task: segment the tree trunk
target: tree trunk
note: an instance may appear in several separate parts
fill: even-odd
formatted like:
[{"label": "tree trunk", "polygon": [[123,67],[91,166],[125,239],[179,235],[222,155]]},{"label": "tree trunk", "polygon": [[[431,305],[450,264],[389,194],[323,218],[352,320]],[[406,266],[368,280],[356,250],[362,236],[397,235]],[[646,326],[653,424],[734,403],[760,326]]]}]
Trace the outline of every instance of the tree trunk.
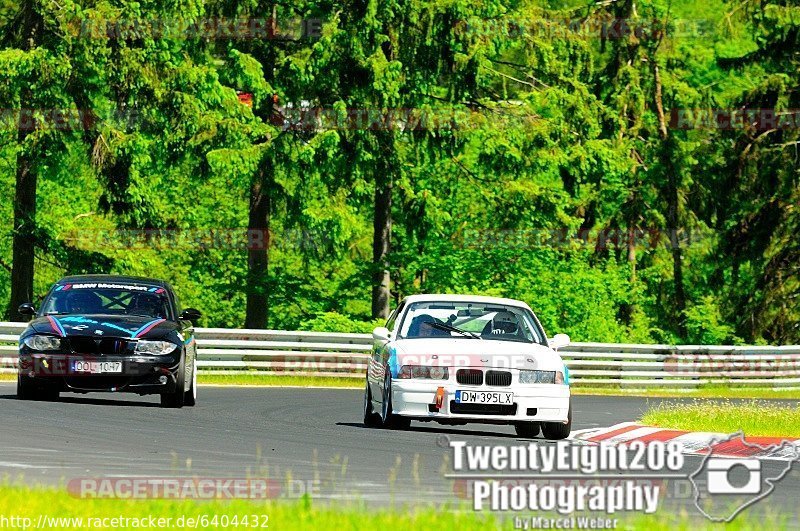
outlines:
[{"label": "tree trunk", "polygon": [[[18,312],[19,305],[25,302],[33,302],[33,287],[35,260],[36,228],[36,203],[38,174],[33,166],[34,158],[31,151],[24,147],[25,141],[36,125],[31,115],[25,112],[33,107],[33,93],[27,86],[20,91],[20,115],[17,128],[17,145],[19,150],[16,157],[15,195],[12,246],[11,292],[6,317],[12,321],[26,321]],[[18,39],[10,36],[6,44],[28,51],[33,48],[42,19],[36,11],[34,2],[23,2],[21,12],[20,31]]]},{"label": "tree trunk", "polygon": [[663,106],[662,91],[662,85],[658,66],[654,63],[655,97],[655,103],[659,124],[659,131],[662,142],[661,151],[661,163],[666,175],[666,182],[665,198],[667,203],[666,226],[672,254],[675,307],[679,334],[685,338],[687,332],[685,318],[686,299],[683,279],[682,252],[678,236],[679,228],[679,217],[678,170],[674,162],[674,138],[668,133]]},{"label": "tree trunk", "polygon": [[627,249],[627,260],[629,263],[631,268],[630,279],[630,283],[633,285],[636,281],[636,241],[639,236],[636,227],[631,226],[628,228]]},{"label": "tree trunk", "polygon": [[[671,245],[671,251],[673,263],[673,279],[675,287],[675,301],[679,332],[684,338],[686,335],[685,310],[686,306],[686,300],[682,269],[682,251],[679,240],[678,191],[677,178],[675,168],[670,165],[669,170],[667,188],[667,212],[666,219]],[[665,146],[664,151],[665,158],[669,157],[671,160],[672,150],[669,146]]]},{"label": "tree trunk", "polygon": [[250,203],[248,227],[248,267],[246,291],[246,307],[245,328],[256,329],[262,329],[267,328],[268,320],[268,273],[270,237],[269,232],[271,201],[264,170],[260,170],[252,179],[250,191]]},{"label": "tree trunk", "polygon": [[390,172],[377,172],[375,179],[374,208],[373,263],[372,286],[372,318],[388,318],[390,308],[390,274],[388,264],[388,256],[390,249],[390,242],[392,223],[391,211],[392,203],[392,180]]},{"label": "tree trunk", "polygon": [[[34,254],[36,239],[36,208],[37,176],[28,150],[20,147],[16,160],[16,181],[14,211],[14,229],[12,239],[11,293],[6,315],[10,321],[26,321],[18,312],[19,305],[26,302],[33,302]],[[21,105],[20,119],[18,125],[17,145],[22,146],[34,125],[31,120],[23,117],[25,107]],[[30,101],[30,92],[25,89],[21,98],[22,103]]]}]

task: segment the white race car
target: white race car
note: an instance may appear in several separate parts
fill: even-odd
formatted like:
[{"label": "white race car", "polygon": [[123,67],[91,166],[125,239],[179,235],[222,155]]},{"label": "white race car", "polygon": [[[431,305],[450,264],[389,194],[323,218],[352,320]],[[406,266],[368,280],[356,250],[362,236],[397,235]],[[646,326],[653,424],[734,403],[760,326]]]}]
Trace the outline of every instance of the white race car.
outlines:
[{"label": "white race car", "polygon": [[364,424],[369,427],[407,428],[412,420],[456,424],[471,422],[514,425],[519,436],[536,437],[540,430],[546,439],[564,439],[570,434],[572,417],[568,370],[555,349],[569,344],[569,337],[561,333],[549,340],[533,311],[524,302],[503,298],[457,295],[415,295],[405,298],[389,318],[385,326],[373,330],[374,345],[368,366],[364,402]]}]

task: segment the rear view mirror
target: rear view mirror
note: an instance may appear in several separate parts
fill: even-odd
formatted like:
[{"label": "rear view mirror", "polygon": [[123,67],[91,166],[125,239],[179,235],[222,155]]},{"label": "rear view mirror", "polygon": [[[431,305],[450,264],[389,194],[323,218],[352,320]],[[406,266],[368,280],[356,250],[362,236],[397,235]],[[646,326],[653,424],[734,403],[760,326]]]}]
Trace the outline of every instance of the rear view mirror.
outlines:
[{"label": "rear view mirror", "polygon": [[385,342],[389,341],[390,331],[385,327],[378,327],[373,330],[372,335],[374,340],[377,341]]},{"label": "rear view mirror", "polygon": [[570,343],[570,339],[568,335],[561,333],[562,334],[557,334],[549,340],[549,346],[554,349],[556,349],[568,346]]},{"label": "rear view mirror", "polygon": [[36,314],[36,309],[32,303],[22,303],[18,308],[19,314],[28,316],[32,316]]},{"label": "rear view mirror", "polygon": [[180,319],[187,320],[193,322],[193,323],[199,320],[202,315],[201,311],[191,308],[186,308],[180,315]]}]

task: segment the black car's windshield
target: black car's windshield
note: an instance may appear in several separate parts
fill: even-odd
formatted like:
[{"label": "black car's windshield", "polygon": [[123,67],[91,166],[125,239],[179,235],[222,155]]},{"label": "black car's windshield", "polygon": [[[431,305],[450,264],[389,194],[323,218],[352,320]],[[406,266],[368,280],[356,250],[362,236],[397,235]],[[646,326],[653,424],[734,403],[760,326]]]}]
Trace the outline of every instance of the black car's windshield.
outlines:
[{"label": "black car's windshield", "polygon": [[170,318],[169,303],[165,289],[157,286],[108,284],[100,283],[88,283],[84,284],[60,284],[54,287],[43,303],[39,315],[64,315],[87,314],[126,315],[156,318]]},{"label": "black car's windshield", "polygon": [[513,341],[544,344],[544,336],[530,312],[525,308],[503,304],[441,301],[433,302],[418,302],[410,304],[403,317],[399,337],[406,339],[446,337],[474,337],[490,340]]}]

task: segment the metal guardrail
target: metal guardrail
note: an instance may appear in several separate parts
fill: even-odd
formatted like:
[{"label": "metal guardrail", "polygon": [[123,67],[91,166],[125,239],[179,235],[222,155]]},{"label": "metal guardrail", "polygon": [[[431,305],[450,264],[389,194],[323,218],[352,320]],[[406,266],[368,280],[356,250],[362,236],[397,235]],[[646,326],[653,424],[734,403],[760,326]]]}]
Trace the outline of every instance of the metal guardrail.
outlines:
[{"label": "metal guardrail", "polygon": [[[800,386],[800,346],[709,346],[573,343],[559,351],[568,366],[573,383],[581,385],[606,385],[628,387],[650,387],[691,388],[707,385],[775,387]],[[199,366],[203,374],[255,374],[363,378],[372,346],[372,335],[295,331],[198,328],[196,334],[199,350]],[[26,325],[20,323],[0,323],[0,372],[14,372],[16,366],[18,335]]]}]

